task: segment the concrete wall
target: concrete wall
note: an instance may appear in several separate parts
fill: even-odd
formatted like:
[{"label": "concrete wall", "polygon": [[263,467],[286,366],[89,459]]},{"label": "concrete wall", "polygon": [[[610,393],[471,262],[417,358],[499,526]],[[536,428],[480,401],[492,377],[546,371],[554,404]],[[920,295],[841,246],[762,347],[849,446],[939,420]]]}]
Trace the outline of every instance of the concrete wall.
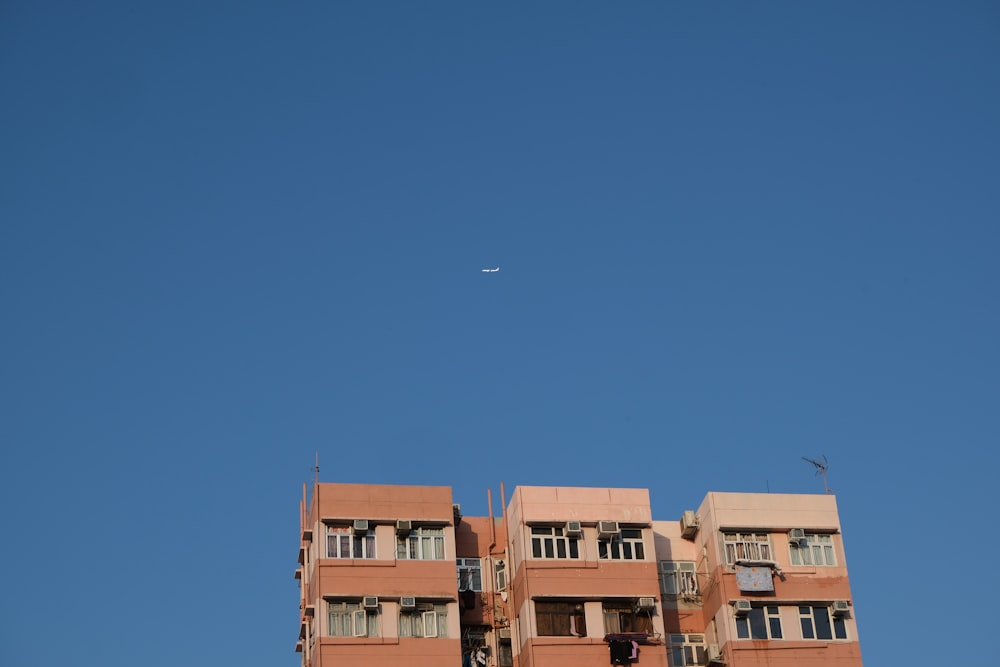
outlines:
[{"label": "concrete wall", "polygon": [[[302,568],[305,582],[305,603],[315,610],[314,622],[319,630],[315,651],[309,662],[309,667],[327,667],[354,662],[377,667],[394,667],[404,662],[412,667],[437,667],[441,665],[459,665],[461,660],[461,613],[457,598],[456,571],[457,544],[451,489],[446,487],[345,484],[320,484],[315,486],[304,518],[306,531],[312,530],[312,540],[303,542],[310,566]],[[327,637],[327,600],[356,599],[365,596],[378,596],[380,637]],[[404,595],[447,606],[447,638],[399,638],[399,599]],[[326,525],[344,525],[356,519],[367,519],[375,534],[375,559],[348,559],[326,558]],[[416,525],[438,526],[444,528],[444,558],[440,560],[396,560],[396,520],[410,520]]]},{"label": "concrete wall", "polygon": [[[461,630],[470,626],[485,631],[487,644],[494,651],[488,667],[495,667],[500,639],[497,629],[510,625],[515,667],[597,667],[609,664],[609,649],[604,637],[603,602],[649,597],[656,599],[653,645],[640,646],[639,667],[668,667],[669,634],[702,634],[724,652],[728,667],[806,667],[833,664],[843,667],[862,667],[854,610],[845,618],[849,640],[801,640],[798,604],[818,605],[852,599],[835,497],[831,495],[708,493],[698,508],[699,531],[685,539],[678,519],[653,521],[647,489],[516,487],[502,517],[463,517],[456,523],[449,487],[342,484],[320,484],[300,508],[300,564],[296,575],[302,588],[300,619],[325,629],[325,600],[378,595],[381,608],[381,638],[337,638],[320,635],[307,667],[325,667],[353,663],[386,667],[403,663],[416,667],[461,665]],[[738,590],[735,569],[724,561],[723,531],[767,533],[775,566],[774,591],[750,593]],[[326,525],[366,518],[375,529],[377,551],[375,560],[325,559]],[[399,597],[412,596],[448,606],[448,638],[398,638]],[[400,518],[445,528],[445,558],[437,561],[395,560],[395,522]],[[587,637],[538,637],[533,604],[543,598],[581,604],[587,627]],[[531,525],[561,526],[570,520],[582,523],[579,559],[534,559],[531,554]],[[780,607],[783,639],[762,641],[737,639],[733,599]],[[642,531],[645,558],[630,560],[599,559],[597,522],[610,521]],[[837,561],[835,566],[791,565],[787,532],[793,527],[832,536]],[[658,561],[694,561],[701,596],[687,599],[661,593]],[[469,609],[459,603],[455,558],[481,558],[483,589]],[[508,589],[497,591],[493,568],[495,559],[505,559]],[[311,621],[305,612],[309,606],[316,612]]]},{"label": "concrete wall", "polygon": [[[728,664],[749,667],[760,665],[785,666],[834,663],[844,667],[861,667],[861,660],[856,621],[852,613],[846,620],[848,640],[802,640],[797,605],[827,605],[835,600],[852,600],[835,496],[829,495],[721,493],[708,493],[698,510],[701,527],[693,543],[698,552],[698,571],[706,573],[703,588],[703,625],[712,636],[708,641],[718,643],[729,659]],[[741,592],[737,585],[735,569],[726,563],[722,534],[734,531],[767,533],[775,566],[773,573],[774,592]],[[737,638],[736,621],[731,602],[737,599],[750,600],[752,604],[778,606],[783,636],[780,640],[756,641]],[[808,533],[828,534],[832,536],[836,557],[835,566],[791,565],[788,530],[801,527]]]},{"label": "concrete wall", "polygon": [[[511,596],[517,615],[518,646],[516,660],[517,667],[595,667],[609,664],[609,648],[604,639],[603,601],[632,601],[639,597],[660,598],[649,495],[646,489],[576,488],[558,487],[516,487],[508,506],[507,514],[511,561],[514,567]],[[540,599],[577,600],[584,608],[587,630],[587,637],[560,637],[538,636],[533,603]],[[531,556],[531,525],[562,525],[568,521],[579,521],[582,525],[578,559],[536,559]],[[641,530],[645,554],[642,560],[599,559],[597,523],[601,521],[618,521],[622,526]],[[662,646],[643,646],[640,663],[652,667],[667,666],[666,653]],[[663,618],[657,611],[653,613],[654,633],[663,636]]]}]

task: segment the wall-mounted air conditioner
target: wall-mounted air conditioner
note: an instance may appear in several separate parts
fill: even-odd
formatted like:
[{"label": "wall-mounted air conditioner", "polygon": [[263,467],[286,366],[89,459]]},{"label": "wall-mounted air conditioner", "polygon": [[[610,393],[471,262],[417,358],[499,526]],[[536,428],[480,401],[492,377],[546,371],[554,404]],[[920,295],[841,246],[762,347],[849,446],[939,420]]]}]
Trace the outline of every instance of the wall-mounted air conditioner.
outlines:
[{"label": "wall-mounted air conditioner", "polygon": [[364,519],[358,519],[353,521],[353,532],[358,533],[364,533],[368,532],[369,528],[369,524],[368,520]]},{"label": "wall-mounted air conditioner", "polygon": [[508,627],[498,629],[498,635],[499,639],[511,639],[511,629]]},{"label": "wall-mounted air conditioner", "polygon": [[377,596],[364,596],[362,602],[362,606],[365,611],[377,611],[379,604]]},{"label": "wall-mounted air conditioner", "polygon": [[793,528],[788,532],[789,541],[803,547],[807,540],[805,529],[800,528]]},{"label": "wall-mounted air conditioner", "polygon": [[563,531],[565,536],[570,537],[582,537],[582,527],[580,521],[568,521],[565,526]]},{"label": "wall-mounted air conditioner", "polygon": [[844,600],[836,600],[831,605],[831,611],[834,617],[843,617],[849,614],[850,610],[850,605],[848,601]]},{"label": "wall-mounted air conditioner", "polygon": [[720,665],[725,663],[724,657],[718,644],[707,644],[707,656],[710,665]]},{"label": "wall-mounted air conditioner", "polygon": [[699,530],[700,525],[700,521],[694,510],[687,510],[683,512],[680,522],[682,537],[686,539],[693,539]]},{"label": "wall-mounted air conditioner", "polygon": [[598,521],[598,539],[610,539],[619,534],[620,531],[618,521]]},{"label": "wall-mounted air conditioner", "polygon": [[732,604],[734,611],[737,616],[742,616],[748,614],[752,608],[752,603],[748,600],[734,600]]},{"label": "wall-mounted air conditioner", "polygon": [[639,597],[636,602],[635,607],[636,611],[653,611],[655,608],[655,597]]},{"label": "wall-mounted air conditioner", "polygon": [[396,531],[397,535],[404,536],[411,534],[413,528],[411,520],[397,520],[396,525]]},{"label": "wall-mounted air conditioner", "polygon": [[409,596],[401,596],[400,606],[401,610],[416,610],[416,601],[415,597]]}]

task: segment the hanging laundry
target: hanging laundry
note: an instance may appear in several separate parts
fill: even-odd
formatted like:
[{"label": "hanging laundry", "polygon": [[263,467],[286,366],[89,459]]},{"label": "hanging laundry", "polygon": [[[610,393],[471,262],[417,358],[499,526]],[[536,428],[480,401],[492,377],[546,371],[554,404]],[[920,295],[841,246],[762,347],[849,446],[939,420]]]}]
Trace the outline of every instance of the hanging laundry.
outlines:
[{"label": "hanging laundry", "polygon": [[475,591],[470,590],[466,590],[460,592],[462,605],[465,610],[470,610],[475,609],[477,595]]},{"label": "hanging laundry", "polygon": [[627,665],[632,663],[633,659],[633,642],[617,640],[613,640],[609,642],[610,659],[612,665]]}]

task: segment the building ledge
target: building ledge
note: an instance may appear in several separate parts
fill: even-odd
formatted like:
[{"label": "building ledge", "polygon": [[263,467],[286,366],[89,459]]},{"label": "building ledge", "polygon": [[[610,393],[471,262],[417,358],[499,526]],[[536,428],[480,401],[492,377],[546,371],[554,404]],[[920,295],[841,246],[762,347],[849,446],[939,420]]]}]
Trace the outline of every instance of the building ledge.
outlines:
[{"label": "building ledge", "polygon": [[634,641],[638,644],[645,645],[658,645],[662,643],[662,637],[657,633],[613,633],[604,635],[604,642],[621,641]]}]

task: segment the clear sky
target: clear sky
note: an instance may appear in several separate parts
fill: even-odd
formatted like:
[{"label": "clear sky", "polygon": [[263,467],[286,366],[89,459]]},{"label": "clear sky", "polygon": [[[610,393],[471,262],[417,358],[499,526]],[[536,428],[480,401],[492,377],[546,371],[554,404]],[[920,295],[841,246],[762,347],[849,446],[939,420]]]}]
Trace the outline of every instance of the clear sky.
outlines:
[{"label": "clear sky", "polygon": [[710,491],[824,492],[804,457],[827,456],[842,521],[866,665],[947,665],[995,634],[997,531],[986,525],[986,508],[997,509],[1000,341],[1000,11],[994,2],[49,2],[6,0],[0,4],[0,536],[0,662],[11,667],[182,665],[295,666],[297,503],[319,451],[322,481],[450,485],[467,515],[486,515],[486,491],[523,484],[649,487],[656,519],[675,519]]}]

